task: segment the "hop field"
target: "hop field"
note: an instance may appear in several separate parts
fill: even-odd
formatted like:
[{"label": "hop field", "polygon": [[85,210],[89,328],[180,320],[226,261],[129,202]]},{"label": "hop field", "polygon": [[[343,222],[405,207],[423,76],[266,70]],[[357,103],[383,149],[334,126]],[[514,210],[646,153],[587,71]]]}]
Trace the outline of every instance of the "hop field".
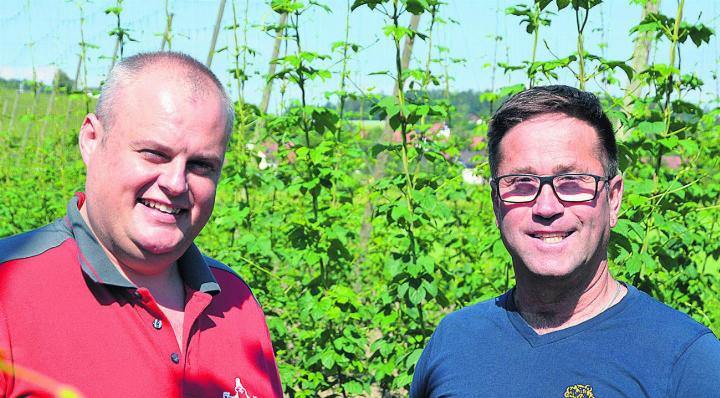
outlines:
[{"label": "hop field", "polygon": [[[430,45],[428,54],[413,53],[413,40],[433,43],[437,25],[443,23],[443,3],[434,1],[356,1],[347,8],[337,6],[336,13],[366,11],[386,25],[378,34],[393,46],[388,58],[388,95],[354,91],[347,66],[358,50],[345,38],[327,56],[303,50],[300,39],[306,10],[322,6],[289,1],[273,2],[274,31],[287,50],[273,55],[266,77],[245,75],[242,61],[250,46],[239,39],[233,47],[213,51],[234,51],[236,62],[230,86],[240,94],[249,78],[261,79],[269,93],[291,87],[299,96],[271,114],[265,101],[254,104],[236,96],[236,123],[220,182],[214,214],[196,242],[204,252],[233,267],[248,282],[266,312],[286,394],[293,397],[326,396],[405,396],[420,352],[440,319],[452,310],[499,295],[512,286],[512,267],[495,226],[489,187],[482,178],[469,182],[469,174],[488,177],[484,138],[490,113],[509,95],[528,86],[560,82],[597,92],[617,128],[625,190],[621,219],[612,234],[609,250],[612,274],[687,313],[720,335],[720,164],[720,111],[718,99],[694,102],[692,94],[707,89],[694,71],[683,65],[678,54],[682,48],[715,45],[715,33],[705,25],[682,20],[682,1],[673,15],[666,16],[648,6],[631,35],[670,56],[667,63],[656,63],[641,52],[627,55],[629,61],[607,60],[585,43],[600,32],[577,29],[575,52],[540,62],[534,53],[514,66],[497,60],[496,67],[518,76],[513,84],[474,94],[473,102],[451,89],[444,66],[451,62],[450,49]],[[4,82],[0,94],[0,143],[5,153],[0,158],[0,238],[42,226],[63,215],[70,195],[83,189],[84,169],[77,146],[77,131],[85,114],[94,108],[96,89],[78,86],[76,80],[47,86],[34,82]],[[558,0],[512,6],[504,17],[521,21],[535,47],[554,17],[597,18],[595,2],[571,2]],[[326,103],[311,103],[305,89],[330,75],[339,82]],[[241,39],[240,6],[232,2],[235,21],[225,32]],[[118,20],[117,40],[121,44],[129,37],[121,32],[122,6],[109,10]],[[340,68],[324,69],[328,57]],[[88,46],[81,42],[81,60]]]}]

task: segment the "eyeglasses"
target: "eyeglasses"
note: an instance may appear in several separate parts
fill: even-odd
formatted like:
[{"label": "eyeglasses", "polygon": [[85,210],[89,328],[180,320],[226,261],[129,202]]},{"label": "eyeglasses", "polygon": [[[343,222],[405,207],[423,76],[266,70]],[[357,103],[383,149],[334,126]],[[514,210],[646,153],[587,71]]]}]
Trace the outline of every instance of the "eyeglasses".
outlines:
[{"label": "eyeglasses", "polygon": [[570,173],[546,176],[541,176],[529,174],[512,174],[500,176],[492,179],[492,183],[495,184],[498,197],[501,201],[509,203],[525,203],[534,201],[538,197],[543,185],[550,184],[557,198],[565,202],[582,202],[594,200],[597,195],[599,181],[607,182],[608,178],[601,177],[596,175],[580,173]]}]

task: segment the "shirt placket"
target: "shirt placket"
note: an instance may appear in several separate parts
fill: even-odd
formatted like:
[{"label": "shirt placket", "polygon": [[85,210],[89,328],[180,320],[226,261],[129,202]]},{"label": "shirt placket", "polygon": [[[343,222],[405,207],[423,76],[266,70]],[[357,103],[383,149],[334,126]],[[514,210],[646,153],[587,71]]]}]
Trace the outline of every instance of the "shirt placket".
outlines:
[{"label": "shirt placket", "polygon": [[148,335],[161,358],[161,363],[164,363],[171,372],[177,379],[181,378],[185,364],[185,356],[178,345],[174,332],[169,321],[147,288],[138,288],[132,293],[136,301],[135,308],[141,324],[140,327],[147,331],[146,335]]},{"label": "shirt placket", "polygon": [[[204,292],[189,290],[186,291],[186,300],[184,320],[183,342],[185,347],[184,380],[198,380],[201,376],[199,372],[201,368],[199,363],[200,357],[200,344],[202,328],[200,324],[202,321],[201,316],[212,301],[212,295]],[[199,396],[199,391],[191,391],[191,385],[183,382],[183,389],[185,393],[194,396]]]}]

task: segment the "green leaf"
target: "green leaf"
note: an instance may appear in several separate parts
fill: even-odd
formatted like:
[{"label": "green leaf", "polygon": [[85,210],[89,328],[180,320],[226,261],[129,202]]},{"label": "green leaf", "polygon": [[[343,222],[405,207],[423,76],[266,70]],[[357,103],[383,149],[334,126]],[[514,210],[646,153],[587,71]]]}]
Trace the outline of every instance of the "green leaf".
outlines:
[{"label": "green leaf", "polygon": [[434,282],[429,282],[425,279],[422,283],[422,287],[423,286],[430,297],[436,297],[438,293],[438,287],[436,283]]},{"label": "green leaf", "polygon": [[371,153],[372,157],[377,157],[380,153],[385,151],[386,150],[390,147],[389,145],[381,144],[374,144],[371,149]]},{"label": "green leaf", "polygon": [[355,380],[351,380],[353,381],[346,382],[342,384],[343,389],[352,396],[357,396],[361,395],[364,391],[363,385]]},{"label": "green leaf", "polygon": [[377,5],[381,4],[384,0],[355,0],[352,6],[351,7],[351,11],[353,11],[358,8],[364,5],[365,5],[372,10],[374,10],[377,6]]},{"label": "green leaf", "polygon": [[571,0],[556,0],[556,2],[558,10],[561,10],[565,8],[570,4]]},{"label": "green leaf", "polygon": [[300,10],[305,6],[300,2],[292,0],[272,0],[270,5],[273,11],[280,14],[287,13],[291,13]]},{"label": "green leaf", "polygon": [[601,65],[603,65],[603,69],[611,69],[620,68],[627,76],[628,80],[632,80],[634,73],[632,67],[623,61],[601,61]]},{"label": "green leaf", "polygon": [[426,0],[403,0],[403,4],[404,3],[407,10],[413,14],[417,15],[421,14],[430,8]]},{"label": "green leaf", "polygon": [[406,203],[402,202],[398,202],[392,209],[391,214],[392,218],[397,221],[403,219],[408,220],[412,219],[410,213]]},{"label": "green leaf", "polygon": [[638,256],[633,255],[629,257],[627,262],[624,265],[625,272],[632,276],[638,274],[642,267],[642,259]]},{"label": "green leaf", "polygon": [[502,98],[513,95],[520,92],[525,90],[525,85],[521,83],[509,86],[504,87],[499,90],[498,95],[499,98]]},{"label": "green leaf", "polygon": [[685,150],[685,155],[689,157],[695,155],[699,150],[699,148],[697,142],[693,139],[681,139],[678,144]]},{"label": "green leaf", "polygon": [[121,14],[122,10],[122,7],[111,7],[106,9],[105,10],[105,14],[112,14],[110,13],[117,15]]},{"label": "green leaf", "polygon": [[639,123],[638,127],[637,127],[640,132],[646,135],[653,135],[663,133],[665,130],[665,123],[661,121],[655,122],[648,122],[644,121]]},{"label": "green leaf", "polygon": [[422,265],[421,265],[416,262],[411,262],[407,264],[407,271],[409,275],[413,278],[417,278],[420,273],[422,269]]},{"label": "green leaf", "polygon": [[426,293],[424,287],[420,286],[421,287],[415,288],[410,287],[409,292],[409,296],[410,302],[416,305],[422,302],[425,298]]},{"label": "green leaf", "polygon": [[434,260],[429,256],[420,256],[417,260],[417,262],[428,274],[432,274],[434,271],[434,265],[435,267]]},{"label": "green leaf", "polygon": [[320,359],[323,366],[328,369],[332,369],[335,364],[336,360],[336,356],[335,352],[330,350],[325,350],[322,354]]},{"label": "green leaf", "polygon": [[399,297],[403,297],[410,287],[408,282],[405,282],[398,286],[398,295]]},{"label": "green leaf", "polygon": [[412,37],[415,32],[411,29],[403,26],[387,25],[383,29],[384,36],[392,37],[396,41],[400,41],[403,37],[408,36]]},{"label": "green leaf", "polygon": [[679,141],[678,137],[676,136],[670,136],[670,137],[659,139],[658,142],[666,148],[671,150],[675,149]]},{"label": "green leaf", "polygon": [[421,355],[422,355],[423,349],[416,349],[408,355],[405,361],[405,366],[408,370],[409,369],[413,368],[417,363]]}]

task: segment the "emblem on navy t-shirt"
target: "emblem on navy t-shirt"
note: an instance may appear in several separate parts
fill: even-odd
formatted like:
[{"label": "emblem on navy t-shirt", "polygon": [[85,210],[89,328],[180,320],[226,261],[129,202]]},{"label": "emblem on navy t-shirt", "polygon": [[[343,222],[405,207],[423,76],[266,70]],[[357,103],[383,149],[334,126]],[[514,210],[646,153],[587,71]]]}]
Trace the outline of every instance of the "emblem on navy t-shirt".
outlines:
[{"label": "emblem on navy t-shirt", "polygon": [[595,396],[590,385],[576,384],[566,388],[563,398],[595,398]]}]

